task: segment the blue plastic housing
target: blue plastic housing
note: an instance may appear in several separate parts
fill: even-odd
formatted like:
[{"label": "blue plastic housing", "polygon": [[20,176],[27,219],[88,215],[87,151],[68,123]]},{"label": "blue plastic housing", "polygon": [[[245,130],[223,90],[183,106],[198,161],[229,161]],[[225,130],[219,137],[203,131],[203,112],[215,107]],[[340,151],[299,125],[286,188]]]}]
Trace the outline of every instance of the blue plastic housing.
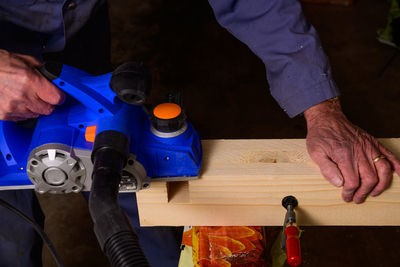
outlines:
[{"label": "blue plastic housing", "polygon": [[189,122],[185,132],[178,136],[170,138],[163,138],[155,136],[151,131],[148,116],[141,106],[130,105],[120,101],[109,85],[111,73],[99,76],[93,76],[87,73],[64,64],[60,76],[52,82],[67,94],[67,99],[61,106],[57,106],[53,113],[47,116],[40,116],[34,128],[22,126],[14,122],[0,121],[0,186],[15,186],[32,185],[26,174],[25,169],[30,152],[36,147],[50,143],[58,143],[77,148],[91,150],[94,144],[86,141],[85,136],[86,126],[97,126],[96,134],[106,130],[115,130],[123,133],[130,139],[130,152],[136,155],[137,159],[145,168],[149,177],[168,177],[197,176],[200,169],[202,158],[201,144],[199,135]]}]

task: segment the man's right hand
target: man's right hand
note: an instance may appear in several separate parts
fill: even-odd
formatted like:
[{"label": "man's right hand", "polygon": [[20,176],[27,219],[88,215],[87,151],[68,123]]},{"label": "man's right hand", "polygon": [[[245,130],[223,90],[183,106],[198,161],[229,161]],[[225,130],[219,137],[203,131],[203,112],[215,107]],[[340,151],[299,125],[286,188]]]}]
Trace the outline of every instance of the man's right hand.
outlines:
[{"label": "man's right hand", "polygon": [[66,95],[39,73],[37,68],[42,64],[33,57],[26,55],[12,53],[5,50],[0,50],[0,120],[10,120],[15,121],[38,117],[40,114],[49,115],[54,109],[54,105],[62,104]]}]

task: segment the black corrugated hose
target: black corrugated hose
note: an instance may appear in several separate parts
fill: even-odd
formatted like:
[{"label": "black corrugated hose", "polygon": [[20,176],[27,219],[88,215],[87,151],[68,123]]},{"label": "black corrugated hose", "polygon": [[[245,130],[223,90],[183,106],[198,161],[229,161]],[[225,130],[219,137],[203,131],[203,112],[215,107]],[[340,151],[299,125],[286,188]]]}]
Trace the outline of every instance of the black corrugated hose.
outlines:
[{"label": "black corrugated hose", "polygon": [[112,266],[118,267],[122,266],[127,267],[133,266],[138,267],[148,267],[150,266],[140,246],[138,238],[129,220],[125,214],[121,209],[118,202],[119,185],[121,178],[121,171],[126,162],[129,152],[129,143],[126,137],[122,133],[115,131],[104,131],[97,135],[92,154],[92,160],[94,163],[92,178],[92,186],[89,201],[89,210],[94,223],[94,231],[101,247],[108,257],[111,262]]}]

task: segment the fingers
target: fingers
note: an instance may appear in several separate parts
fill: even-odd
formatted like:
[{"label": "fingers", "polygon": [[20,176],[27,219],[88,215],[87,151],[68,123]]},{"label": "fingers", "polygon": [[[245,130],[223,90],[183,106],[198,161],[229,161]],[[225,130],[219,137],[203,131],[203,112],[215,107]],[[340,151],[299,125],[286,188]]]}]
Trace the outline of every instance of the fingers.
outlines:
[{"label": "fingers", "polygon": [[40,74],[39,73],[40,77],[38,82],[39,84],[35,89],[36,95],[43,101],[52,105],[59,105],[63,103],[65,99],[65,93],[63,92],[45,78]]},{"label": "fingers", "polygon": [[343,157],[343,159],[338,162],[338,166],[341,171],[344,180],[342,192],[342,197],[344,201],[349,202],[353,200],[353,197],[355,192],[359,186],[360,184],[360,180],[358,171],[355,165],[354,164],[354,159],[348,154],[348,155]]},{"label": "fingers", "polygon": [[8,116],[10,117],[6,117],[2,120],[7,121],[23,121],[27,119],[27,118],[20,117],[14,116]]},{"label": "fingers", "polygon": [[321,172],[326,179],[333,185],[337,187],[341,187],[343,184],[343,177],[337,165],[329,159],[326,155],[322,154],[314,154],[312,158],[317,164],[320,168]]},{"label": "fingers", "polygon": [[36,96],[33,96],[31,100],[27,103],[26,104],[26,108],[30,110],[31,112],[46,115],[48,115],[52,113],[54,109],[54,106],[50,105],[51,104],[45,102],[41,99]]},{"label": "fingers", "polygon": [[1,119],[7,121],[20,121],[35,118],[39,117],[40,114],[34,113],[28,111],[25,113],[20,113],[4,114],[0,114]]},{"label": "fingers", "polygon": [[372,160],[380,155],[384,155],[386,158],[378,160],[379,161],[374,162],[379,179],[378,183],[371,193],[372,196],[377,196],[390,186],[392,178],[393,169],[398,173],[400,173],[400,162],[394,154],[383,146],[377,142],[378,150],[376,156]]},{"label": "fingers", "polygon": [[339,166],[344,178],[344,184],[342,192],[342,198],[347,202],[353,201],[357,204],[364,202],[368,195],[377,196],[390,186],[392,175],[392,169],[388,161],[382,159],[374,163],[372,155],[379,155],[382,153],[374,146],[369,149],[373,151],[369,153],[360,153],[357,157],[357,168],[351,167],[355,165],[349,164],[349,162],[355,162],[355,159],[342,162]]},{"label": "fingers", "polygon": [[[399,175],[400,175],[400,161],[393,152],[390,151],[386,148],[380,144],[378,144],[378,147],[381,153],[385,156],[387,161],[389,161],[395,172]],[[378,163],[383,160],[380,160],[376,163]]]},{"label": "fingers", "polygon": [[0,50],[0,120],[18,120],[37,117],[38,114],[50,114],[54,109],[53,105],[62,104],[65,97],[64,93],[40,74],[36,67],[40,66],[40,62],[32,56],[12,53],[5,50]]},{"label": "fingers", "polygon": [[[26,108],[21,109],[17,108],[10,110],[12,111],[0,112],[0,120],[22,120],[39,117],[39,115],[47,115],[51,114],[54,110],[54,107],[38,99],[36,102],[28,103],[27,102]],[[40,104],[34,104],[36,103],[42,103]]]},{"label": "fingers", "polygon": [[390,163],[385,159],[382,159],[376,162],[375,161],[375,165],[378,176],[379,181],[375,187],[371,192],[371,196],[377,196],[390,186],[390,182],[391,184],[393,170]]},{"label": "fingers", "polygon": [[[376,162],[372,160],[383,153],[378,148],[378,146],[370,145],[369,153],[365,153],[365,150],[357,156],[358,160],[358,175],[355,173],[351,174],[347,173],[345,164],[341,164],[340,168],[344,176],[345,181],[342,193],[343,199],[348,202],[352,200],[357,204],[364,202],[368,195],[377,196],[389,187],[392,177],[392,169],[390,164],[386,159],[382,159]],[[373,157],[370,155],[376,155]]]},{"label": "fingers", "polygon": [[[356,190],[354,194],[353,201],[357,204],[364,202],[364,201],[370,193],[378,183],[379,179],[372,160],[367,158],[366,154],[361,154],[358,162],[359,166],[359,172],[361,180],[361,183],[358,189]],[[382,183],[384,183],[383,179],[379,187],[382,187]]]}]

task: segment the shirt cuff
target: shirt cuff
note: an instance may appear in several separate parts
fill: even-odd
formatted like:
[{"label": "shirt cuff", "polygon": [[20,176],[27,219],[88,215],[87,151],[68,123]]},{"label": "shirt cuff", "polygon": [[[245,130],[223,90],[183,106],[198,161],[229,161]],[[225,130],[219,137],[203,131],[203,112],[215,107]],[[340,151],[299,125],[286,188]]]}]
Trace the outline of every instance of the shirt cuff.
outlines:
[{"label": "shirt cuff", "polygon": [[302,113],[309,108],[322,102],[340,95],[340,93],[335,83],[332,79],[328,79],[321,82],[295,95],[293,95],[280,103],[280,105],[290,118],[292,118]]}]

